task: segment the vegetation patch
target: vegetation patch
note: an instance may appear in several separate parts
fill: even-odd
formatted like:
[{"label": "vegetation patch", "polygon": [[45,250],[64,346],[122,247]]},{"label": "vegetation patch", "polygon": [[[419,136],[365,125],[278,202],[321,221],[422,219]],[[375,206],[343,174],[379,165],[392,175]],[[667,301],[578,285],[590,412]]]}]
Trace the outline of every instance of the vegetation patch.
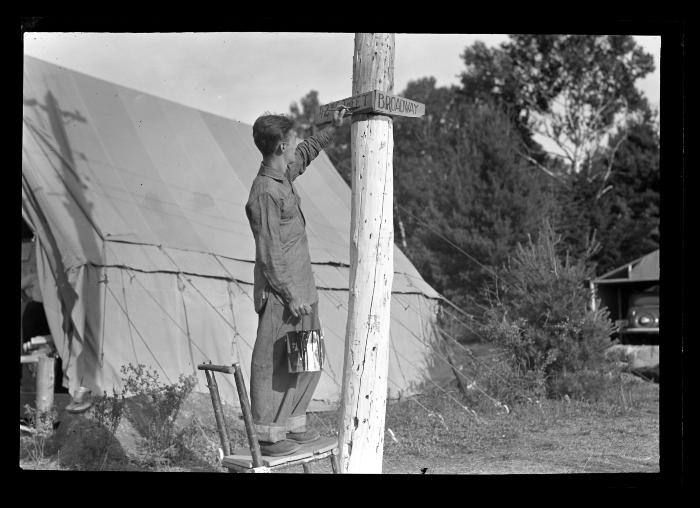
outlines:
[{"label": "vegetation patch", "polygon": [[177,439],[175,431],[175,422],[184,400],[192,391],[196,383],[196,377],[181,375],[175,383],[168,384],[161,382],[156,371],[143,364],[136,365],[130,364],[121,368],[123,379],[123,394],[129,397],[126,414],[130,422],[143,438],[142,443],[145,454],[142,458],[149,463],[159,465],[167,464],[178,454]]}]

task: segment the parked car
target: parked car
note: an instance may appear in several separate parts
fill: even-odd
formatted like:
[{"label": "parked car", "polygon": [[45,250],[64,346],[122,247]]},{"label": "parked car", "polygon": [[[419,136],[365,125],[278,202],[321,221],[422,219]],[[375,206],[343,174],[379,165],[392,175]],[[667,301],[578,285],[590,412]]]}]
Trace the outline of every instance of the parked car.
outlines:
[{"label": "parked car", "polygon": [[620,322],[620,339],[623,344],[659,344],[659,289],[657,285],[645,291],[630,294],[628,309],[626,319]]}]

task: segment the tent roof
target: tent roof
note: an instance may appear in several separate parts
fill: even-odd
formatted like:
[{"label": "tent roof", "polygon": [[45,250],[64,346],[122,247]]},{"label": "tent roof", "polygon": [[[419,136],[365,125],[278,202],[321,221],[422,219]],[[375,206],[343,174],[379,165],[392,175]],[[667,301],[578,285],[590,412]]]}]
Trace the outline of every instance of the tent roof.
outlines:
[{"label": "tent roof", "polygon": [[626,264],[614,269],[599,277],[594,282],[599,283],[622,282],[633,282],[659,280],[659,258],[660,250],[658,249],[650,253]]},{"label": "tent roof", "polygon": [[[88,263],[97,266],[124,266],[146,272],[180,272],[252,282],[255,248],[244,209],[251,184],[260,165],[260,155],[252,140],[251,126],[26,56],[24,60],[23,198],[35,200],[41,209],[51,210],[47,225],[53,232],[67,270]],[[350,190],[323,151],[296,182],[305,214],[313,269],[319,288],[348,289],[350,212]],[[395,247],[393,292],[418,293],[434,298],[439,297],[400,250]],[[49,172],[32,168],[44,168],[46,159],[52,164]]]}]

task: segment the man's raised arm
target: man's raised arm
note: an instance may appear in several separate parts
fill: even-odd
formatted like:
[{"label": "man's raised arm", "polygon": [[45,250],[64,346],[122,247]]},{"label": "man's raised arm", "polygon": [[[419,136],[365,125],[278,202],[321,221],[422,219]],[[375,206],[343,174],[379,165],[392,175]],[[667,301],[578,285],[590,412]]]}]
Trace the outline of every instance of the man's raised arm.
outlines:
[{"label": "man's raised arm", "polygon": [[326,127],[317,134],[306,139],[297,146],[295,153],[295,162],[289,166],[290,177],[292,181],[298,176],[304,173],[305,169],[333,139],[336,133],[336,128],[342,125],[342,121],[346,110],[334,111],[334,118],[333,123]]}]

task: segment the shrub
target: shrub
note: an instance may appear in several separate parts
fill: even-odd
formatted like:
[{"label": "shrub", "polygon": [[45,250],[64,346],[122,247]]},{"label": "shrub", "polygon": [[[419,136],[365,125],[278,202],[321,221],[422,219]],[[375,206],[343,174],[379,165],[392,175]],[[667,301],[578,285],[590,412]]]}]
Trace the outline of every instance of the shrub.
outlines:
[{"label": "shrub", "polygon": [[220,467],[219,456],[220,442],[217,430],[206,426],[196,414],[189,423],[181,429],[176,438],[180,452],[181,458],[193,457],[197,460],[205,463],[215,470]]},{"label": "shrub", "polygon": [[93,403],[90,410],[89,415],[94,421],[108,430],[114,436],[123,416],[124,408],[124,391],[118,392],[114,388],[111,396],[104,392],[102,396],[93,398]]},{"label": "shrub", "polygon": [[49,411],[40,411],[26,403],[24,407],[28,426],[31,430],[30,436],[23,439],[28,456],[32,461],[36,467],[42,466],[46,460],[46,454],[48,442],[54,433],[54,424],[57,418],[57,412],[53,408]]},{"label": "shrub", "polygon": [[563,256],[556,251],[560,239],[554,232],[549,223],[545,221],[535,242],[530,239],[527,245],[520,245],[504,270],[501,284],[489,292],[492,307],[484,314],[485,322],[480,329],[484,337],[507,351],[507,368],[529,391],[543,388],[547,396],[591,397],[601,391],[604,362],[603,352],[610,342],[609,337],[613,327],[606,310],[590,310],[589,305],[590,294],[584,282],[594,274],[588,260],[598,247],[592,245],[583,259],[572,259],[566,252]]},{"label": "shrub", "polygon": [[[121,368],[124,394],[134,396],[133,407],[126,408],[133,422],[144,438],[146,449],[149,457],[157,461],[168,460],[173,456],[176,450],[176,437],[174,432],[175,422],[183,402],[193,389],[196,383],[196,377],[181,375],[176,383],[166,384],[160,382],[157,372],[142,364],[136,365],[130,364]],[[137,415],[136,408],[141,414]]]},{"label": "shrub", "polygon": [[115,442],[115,435],[123,416],[125,406],[124,391],[118,392],[113,388],[111,396],[104,392],[102,396],[94,398],[92,406],[87,414],[88,418],[96,424],[94,438],[91,442],[91,447],[97,460],[97,470],[103,470],[109,456],[110,449]]}]

